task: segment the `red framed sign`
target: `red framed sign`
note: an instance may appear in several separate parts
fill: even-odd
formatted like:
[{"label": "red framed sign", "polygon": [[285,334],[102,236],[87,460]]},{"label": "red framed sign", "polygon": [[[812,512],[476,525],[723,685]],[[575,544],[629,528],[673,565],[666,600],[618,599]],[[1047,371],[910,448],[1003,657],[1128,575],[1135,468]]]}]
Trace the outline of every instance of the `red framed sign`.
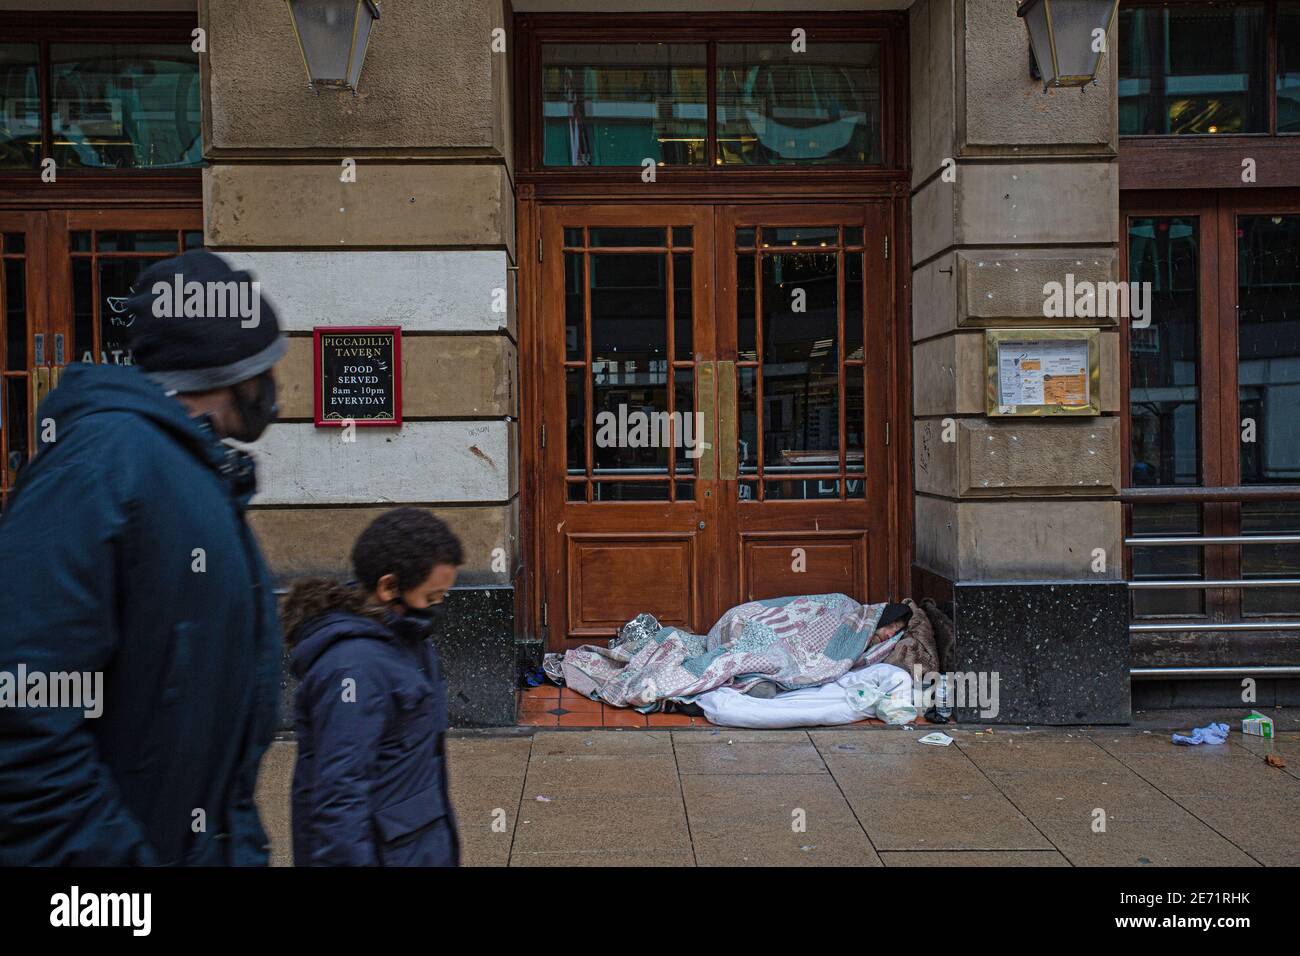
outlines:
[{"label": "red framed sign", "polygon": [[400,426],[402,422],[401,403],[401,327],[329,327],[313,327],[314,364],[314,419],[317,427],[356,425],[361,426]]}]

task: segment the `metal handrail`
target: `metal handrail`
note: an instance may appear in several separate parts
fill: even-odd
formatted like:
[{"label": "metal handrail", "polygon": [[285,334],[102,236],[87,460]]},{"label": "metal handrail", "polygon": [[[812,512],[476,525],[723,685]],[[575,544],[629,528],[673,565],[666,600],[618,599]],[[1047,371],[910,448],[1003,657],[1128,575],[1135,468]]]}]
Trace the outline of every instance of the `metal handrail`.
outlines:
[{"label": "metal handrail", "polygon": [[1121,490],[1120,497],[1124,503],[1138,503],[1142,504],[1187,502],[1194,503],[1234,503],[1244,501],[1271,501],[1300,500],[1300,485],[1250,485],[1207,488],[1201,487],[1154,487],[1126,488]]},{"label": "metal handrail", "polygon": [[1234,666],[1182,666],[1139,668],[1131,668],[1130,677],[1135,680],[1158,679],[1186,679],[1261,675],[1271,678],[1291,676],[1300,676],[1300,666],[1282,665],[1263,665],[1259,666],[1238,665]]},{"label": "metal handrail", "polygon": [[1215,632],[1293,630],[1300,630],[1300,621],[1277,620],[1273,621],[1220,623],[1216,622],[1188,622],[1172,624],[1157,624],[1151,623],[1129,624],[1129,633],[1165,633],[1181,631],[1211,631]]},{"label": "metal handrail", "polygon": [[1128,582],[1128,588],[1133,589],[1205,589],[1209,588],[1224,589],[1249,588],[1300,587],[1300,578],[1284,579],[1261,579],[1221,580],[1182,579],[1164,580],[1146,579]]},{"label": "metal handrail", "polygon": [[1246,544],[1300,544],[1300,534],[1283,534],[1277,535],[1190,536],[1147,537],[1125,537],[1124,544],[1130,547],[1169,546],[1237,545]]}]

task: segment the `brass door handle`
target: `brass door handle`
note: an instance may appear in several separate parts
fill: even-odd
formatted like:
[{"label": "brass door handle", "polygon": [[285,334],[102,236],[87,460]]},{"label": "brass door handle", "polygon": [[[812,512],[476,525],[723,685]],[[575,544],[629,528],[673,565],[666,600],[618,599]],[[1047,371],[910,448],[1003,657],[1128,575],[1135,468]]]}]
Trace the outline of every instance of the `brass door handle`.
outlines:
[{"label": "brass door handle", "polygon": [[34,416],[41,403],[52,389],[51,380],[51,368],[47,366],[37,366],[31,372],[33,402],[31,412]]},{"label": "brass door handle", "polygon": [[719,361],[718,366],[718,441],[720,445],[719,456],[719,479],[726,481],[736,480],[738,473],[737,419],[737,387],[735,361]]}]

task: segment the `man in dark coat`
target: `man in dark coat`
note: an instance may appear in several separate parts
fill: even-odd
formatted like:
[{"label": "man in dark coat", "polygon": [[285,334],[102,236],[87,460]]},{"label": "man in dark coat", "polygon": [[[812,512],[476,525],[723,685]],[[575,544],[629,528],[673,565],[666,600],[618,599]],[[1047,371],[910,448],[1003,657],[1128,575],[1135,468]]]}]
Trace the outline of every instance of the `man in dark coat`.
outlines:
[{"label": "man in dark coat", "polygon": [[[207,252],[195,251],[146,269],[128,306],[135,366],[71,366],[37,415],[44,442],[22,476],[0,528],[0,675],[73,673],[102,676],[101,714],[88,717],[84,708],[0,706],[0,865],[264,865],[267,840],[252,800],[259,762],[274,733],[279,679],[279,633],[269,576],[243,514],[256,485],[251,458],[222,443],[224,437],[253,441],[275,416],[275,385],[270,370],[286,348],[274,314],[249,277]],[[231,289],[252,309],[211,308]],[[205,296],[209,283],[234,284]]]}]

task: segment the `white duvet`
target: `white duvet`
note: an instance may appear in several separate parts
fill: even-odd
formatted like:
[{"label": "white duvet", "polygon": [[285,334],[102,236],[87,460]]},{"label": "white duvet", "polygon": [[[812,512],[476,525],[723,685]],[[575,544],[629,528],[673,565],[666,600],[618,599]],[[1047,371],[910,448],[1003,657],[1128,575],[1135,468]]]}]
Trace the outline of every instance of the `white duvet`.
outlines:
[{"label": "white duvet", "polygon": [[873,716],[892,724],[903,724],[913,722],[917,717],[913,702],[913,680],[907,672],[893,665],[879,663],[846,673],[836,680],[819,686],[780,693],[770,699],[752,698],[727,686],[701,694],[694,699],[710,722],[723,726],[768,729],[808,726],[828,726],[853,723]]}]

